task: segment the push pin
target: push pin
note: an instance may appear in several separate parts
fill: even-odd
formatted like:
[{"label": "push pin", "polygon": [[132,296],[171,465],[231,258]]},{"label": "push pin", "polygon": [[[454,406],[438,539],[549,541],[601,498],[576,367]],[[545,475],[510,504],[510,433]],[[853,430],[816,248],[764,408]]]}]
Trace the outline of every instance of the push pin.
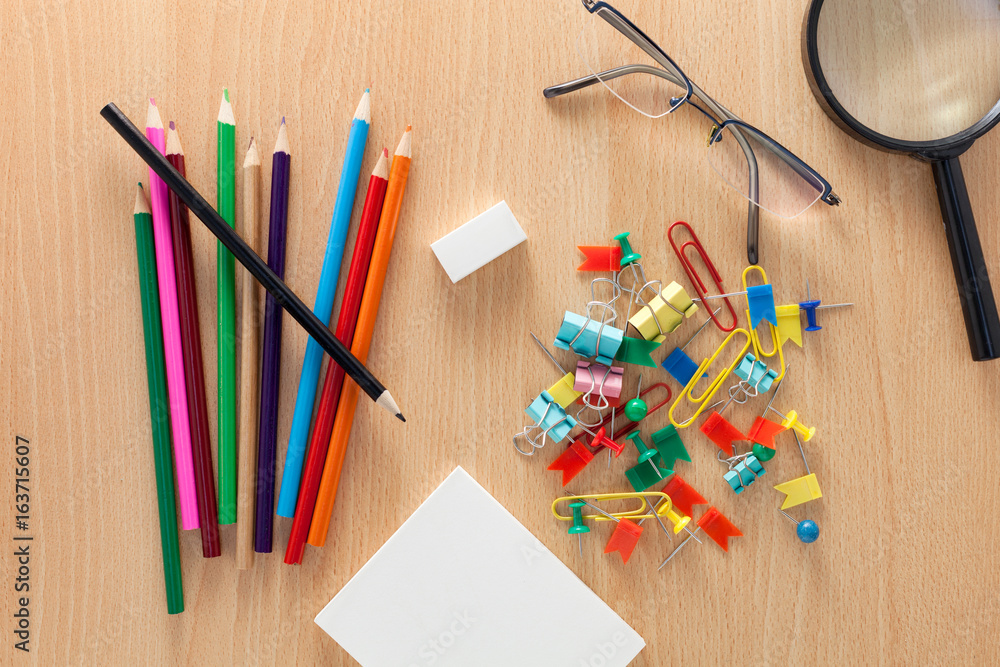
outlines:
[{"label": "push pin", "polygon": [[642,376],[640,375],[638,383],[637,393],[635,398],[628,401],[624,408],[625,417],[634,422],[639,422],[648,415],[648,405],[641,397],[641,388]]},{"label": "push pin", "polygon": [[628,239],[630,232],[624,232],[614,236],[614,239],[620,242],[622,255],[620,262],[620,267],[623,268],[633,263],[637,262],[641,259],[641,255],[634,252]]},{"label": "push pin", "polygon": [[659,453],[655,449],[648,447],[642,439],[640,430],[637,429],[628,435],[627,439],[632,441],[638,452],[637,460],[640,464],[649,461],[651,466],[659,473],[659,470],[656,465],[652,460]]},{"label": "push pin", "polygon": [[823,328],[817,324],[816,311],[820,309],[843,307],[855,305],[852,303],[846,303],[825,305],[821,305],[821,300],[811,298],[810,288],[808,278],[807,281],[807,300],[799,303],[799,307],[806,313],[808,324],[804,330],[808,332],[818,331]]},{"label": "push pin", "polygon": [[578,536],[579,550],[582,558],[582,534],[589,533],[591,529],[583,523],[582,508],[588,504],[584,501],[578,500],[569,504],[573,514],[572,525],[568,530],[569,535],[575,534]]},{"label": "push pin", "polygon": [[607,436],[603,426],[598,429],[589,444],[594,448],[606,447],[611,452],[615,452],[615,458],[619,457],[624,449],[624,444],[615,441]]},{"label": "push pin", "polygon": [[[791,410],[786,416],[782,414],[783,420],[781,426],[787,429],[792,429],[802,436],[802,440],[807,442],[812,438],[816,431],[816,427],[807,427],[798,420],[798,416],[795,410]],[[770,409],[780,415],[774,408]]]},{"label": "push pin", "polygon": [[815,542],[819,536],[819,529],[817,524],[811,520],[804,520],[800,521],[795,519],[781,509],[777,510],[797,525],[796,533],[801,542],[808,544]]}]

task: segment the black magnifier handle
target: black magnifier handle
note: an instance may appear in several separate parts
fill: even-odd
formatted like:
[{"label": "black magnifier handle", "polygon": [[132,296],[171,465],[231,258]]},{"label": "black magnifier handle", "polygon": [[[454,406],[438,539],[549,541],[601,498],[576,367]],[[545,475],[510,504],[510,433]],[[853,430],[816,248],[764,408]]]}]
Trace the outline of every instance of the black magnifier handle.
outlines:
[{"label": "black magnifier handle", "polygon": [[973,358],[976,362],[1000,358],[1000,321],[963,174],[958,157],[932,162],[932,165],[941,209]]}]

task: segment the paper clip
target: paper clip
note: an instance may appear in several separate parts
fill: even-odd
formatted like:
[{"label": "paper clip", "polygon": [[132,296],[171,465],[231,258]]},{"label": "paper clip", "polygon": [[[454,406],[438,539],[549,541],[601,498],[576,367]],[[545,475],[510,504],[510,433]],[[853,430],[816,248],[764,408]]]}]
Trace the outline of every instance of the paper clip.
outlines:
[{"label": "paper clip", "polygon": [[690,521],[690,517],[677,513],[669,496],[662,492],[648,492],[592,494],[564,496],[553,501],[551,508],[553,514],[559,521],[572,521],[574,517],[560,514],[557,507],[560,502],[572,502],[577,500],[598,502],[638,499],[641,504],[639,508],[617,512],[605,512],[598,509],[601,514],[583,515],[584,520],[588,519],[596,521],[609,521],[617,519],[644,519],[666,517],[674,524],[674,534],[679,533]]},{"label": "paper clip", "polygon": [[[708,406],[709,401],[715,394],[725,379],[743,359],[752,342],[750,335],[747,331],[741,328],[736,328],[730,333],[711,357],[703,361],[695,373],[674,402],[668,413],[669,420],[677,428],[684,428],[690,425]],[[746,341],[731,363],[718,374],[711,382],[708,388],[698,398],[691,395],[692,390],[708,367],[712,365],[737,334],[741,334],[746,337]],[[674,411],[683,398],[698,406],[694,414],[683,422],[679,424],[674,417]]]},{"label": "paper clip", "polygon": [[[773,381],[780,381],[784,376],[786,368],[778,328],[769,321],[759,322],[758,326],[762,323],[768,327],[771,335],[772,347],[770,352],[764,352],[756,328],[749,328],[754,352],[758,359],[771,358],[777,355],[780,363],[780,371]],[[759,271],[765,284],[769,283],[764,268],[754,265],[747,267],[742,273],[742,287],[749,292],[747,281],[748,272],[754,269]],[[751,320],[749,306],[746,312],[749,327]],[[772,300],[772,314],[773,312],[773,298]]]},{"label": "paper clip", "polygon": [[[687,247],[693,247],[706,267],[719,294],[725,293],[720,275],[690,225],[683,221],[677,221],[669,227],[667,237],[676,255],[702,303],[708,296],[705,283],[694,267],[693,263],[686,255]],[[710,314],[711,319],[722,332],[731,332],[737,327],[737,315],[728,298],[724,296],[723,300],[732,318],[732,323],[727,326],[723,325],[714,312]],[[691,240],[685,241],[679,246],[672,235],[677,226],[684,227],[691,236]]]},{"label": "paper clip", "polygon": [[[657,403],[650,405],[648,398],[646,401],[649,406],[647,413],[647,417],[655,412],[670,402],[672,395],[670,387],[662,382],[657,382],[643,389],[640,393],[639,396],[645,398],[647,394],[655,389],[661,389],[666,392],[665,398]],[[624,416],[624,407],[614,407],[610,414],[606,416],[596,425],[586,425],[590,428],[598,428],[607,427],[613,420]],[[619,426],[614,428],[614,433],[610,434],[612,439],[616,440],[629,433],[638,426],[638,422],[634,422],[626,420]]]}]

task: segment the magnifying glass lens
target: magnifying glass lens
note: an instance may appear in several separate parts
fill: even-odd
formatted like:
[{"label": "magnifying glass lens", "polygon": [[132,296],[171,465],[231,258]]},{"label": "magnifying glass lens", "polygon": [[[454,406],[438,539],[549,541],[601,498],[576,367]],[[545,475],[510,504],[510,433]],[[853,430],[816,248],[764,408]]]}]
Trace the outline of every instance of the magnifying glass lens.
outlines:
[{"label": "magnifying glass lens", "polygon": [[996,0],[842,0],[825,4],[819,18],[815,43],[830,90],[845,109],[861,124],[882,135],[904,141],[934,141],[960,133],[983,119],[1000,100],[1000,2]]}]

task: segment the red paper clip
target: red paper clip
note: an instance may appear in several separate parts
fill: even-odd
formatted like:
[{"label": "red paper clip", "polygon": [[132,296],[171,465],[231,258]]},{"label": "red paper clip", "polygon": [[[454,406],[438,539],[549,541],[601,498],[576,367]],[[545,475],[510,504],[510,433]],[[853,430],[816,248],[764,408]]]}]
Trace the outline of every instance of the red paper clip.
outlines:
[{"label": "red paper clip", "polygon": [[[702,303],[705,307],[714,323],[721,331],[728,332],[732,331],[737,325],[737,315],[727,296],[722,298],[732,318],[732,323],[726,328],[717,318],[712,308],[704,302],[708,295],[705,283],[697,272],[691,260],[686,256],[685,252],[688,247],[694,247],[710,274],[719,294],[726,293],[722,285],[721,277],[690,225],[683,221],[677,221],[669,227],[667,236],[672,247]],[[679,248],[672,236],[675,227],[680,225],[687,229],[692,239],[682,243]]]},{"label": "red paper clip", "polygon": [[[630,421],[624,421],[620,426],[617,422],[618,418],[623,418],[624,409],[620,408],[613,408],[611,413],[595,426],[590,428],[595,429],[609,426],[613,414],[615,416],[616,422],[616,430],[612,435],[612,439],[616,440],[629,433],[637,427],[638,423]],[[650,406],[647,413],[647,417],[671,401],[672,395],[670,387],[661,381],[650,385],[640,392],[640,397],[645,397],[652,389],[661,388],[666,392],[666,397],[660,402]]]}]

